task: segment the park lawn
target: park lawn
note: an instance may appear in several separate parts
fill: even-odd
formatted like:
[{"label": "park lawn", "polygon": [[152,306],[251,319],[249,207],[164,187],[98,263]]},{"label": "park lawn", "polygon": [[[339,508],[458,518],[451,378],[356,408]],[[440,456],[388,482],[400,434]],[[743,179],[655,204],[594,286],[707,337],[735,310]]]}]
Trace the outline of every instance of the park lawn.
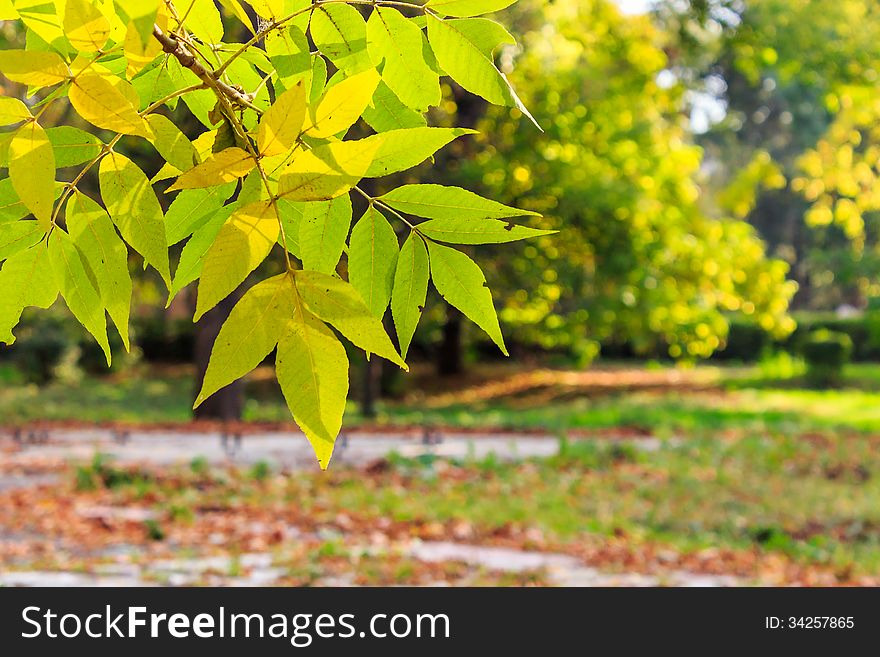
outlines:
[{"label": "park lawn", "polygon": [[[330,567],[361,569],[360,551],[381,533],[392,544],[412,538],[490,544],[574,554],[607,571],[701,569],[738,575],[746,581],[781,583],[876,583],[880,567],[880,455],[875,438],[859,435],[800,438],[771,433],[718,439],[700,438],[664,441],[655,451],[640,450],[631,443],[597,440],[563,442],[559,457],[508,464],[495,459],[452,461],[428,456],[412,460],[394,455],[364,470],[343,466],[279,475],[264,463],[247,470],[212,468],[200,461],[170,469],[118,468],[107,462],[66,469],[60,486],[41,488],[31,505],[0,505],[15,516],[0,521],[26,530],[51,528],[53,543],[86,540],[83,550],[126,542],[148,546],[143,558],[208,548],[232,555],[259,549],[271,551],[298,583],[310,571],[316,581]],[[83,506],[151,508],[156,517],[139,528],[137,521],[120,528],[93,525],[74,511]],[[373,560],[379,582],[394,583],[398,565],[402,584],[415,564],[396,564],[391,554]],[[274,527],[297,527],[303,539],[286,539]],[[44,518],[57,513],[70,517]]]},{"label": "park lawn", "polygon": [[[727,370],[709,387],[674,387],[595,394],[569,389],[523,393],[447,403],[441,395],[429,396],[420,405],[383,404],[377,423],[540,429],[559,435],[563,454],[550,460],[506,464],[495,459],[454,462],[429,457],[416,460],[393,457],[366,471],[332,466],[329,473],[308,472],[277,478],[266,467],[250,472],[145,472],[144,476],[110,478],[95,491],[86,490],[92,475],[70,469],[67,486],[46,495],[108,495],[112,504],[153,505],[161,516],[159,533],[173,542],[200,535],[199,525],[223,512],[242,517],[227,526],[250,525],[249,515],[291,513],[290,523],[335,526],[345,541],[363,541],[384,523],[423,538],[480,542],[505,537],[522,547],[584,553],[584,546],[624,545],[626,554],[664,545],[679,555],[731,550],[741,575],[751,576],[770,567],[784,570],[779,582],[817,583],[796,569],[817,569],[837,582],[863,581],[880,573],[880,366],[860,365],[849,368],[846,388],[820,392],[797,387],[797,380],[740,368]],[[191,381],[186,372],[167,372],[162,376],[132,376],[82,380],[77,386],[55,383],[41,389],[8,383],[0,387],[1,424],[43,420],[174,422],[188,419]],[[248,400],[248,420],[287,420],[285,406],[270,393]],[[613,441],[616,427],[627,437],[633,428],[660,438],[652,452],[638,448],[637,443]],[[343,559],[335,548],[318,545],[307,558],[321,563]],[[380,559],[375,564],[380,582],[393,582],[397,569]],[[576,442],[577,430],[610,429],[602,439]],[[600,566],[633,569],[632,558],[619,554]],[[242,537],[230,534],[218,549],[242,551]],[[296,582],[312,567],[297,560],[289,564]],[[351,426],[363,421],[351,403],[346,423]],[[339,517],[350,517],[356,528],[340,525]],[[399,568],[415,577],[411,565],[408,561]],[[598,548],[588,559],[607,554]]]},{"label": "park lawn", "polygon": [[[611,388],[598,392],[571,387],[554,390],[519,391],[486,399],[468,397],[467,392],[446,402],[443,395],[415,400],[380,403],[378,418],[367,421],[360,415],[357,402],[349,400],[345,423],[348,427],[364,424],[540,430],[563,437],[568,431],[619,428],[635,429],[662,437],[684,434],[712,434],[729,430],[769,431],[793,434],[836,431],[880,432],[880,364],[858,364],[848,367],[845,386],[834,391],[801,389],[795,370],[780,378],[778,371],[754,368],[706,366],[700,378],[713,383],[695,387],[684,385],[630,391]],[[38,421],[150,423],[187,422],[191,417],[192,379],[188,369],[151,371],[141,366],[132,372],[100,378],[86,377],[77,382],[54,382],[42,387],[22,383],[0,373],[0,426]],[[290,414],[276,385],[265,385],[266,376],[249,385],[245,421],[290,422]]]}]

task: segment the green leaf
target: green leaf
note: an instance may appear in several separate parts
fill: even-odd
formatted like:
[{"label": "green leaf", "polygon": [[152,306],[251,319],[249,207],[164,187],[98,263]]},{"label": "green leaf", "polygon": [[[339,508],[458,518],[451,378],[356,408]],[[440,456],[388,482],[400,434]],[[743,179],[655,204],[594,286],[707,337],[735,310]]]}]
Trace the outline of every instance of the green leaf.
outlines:
[{"label": "green leaf", "polygon": [[30,212],[20,199],[13,188],[12,181],[8,178],[0,180],[0,224],[17,221],[27,216]]},{"label": "green leaf", "polygon": [[349,364],[345,349],[333,332],[307,310],[299,297],[295,296],[295,315],[279,341],[276,362],[276,374],[283,393],[294,418],[312,445],[321,468],[326,469],[332,455],[335,440],[340,430],[348,392]]},{"label": "green leaf", "polygon": [[409,169],[422,163],[440,149],[458,137],[475,133],[475,131],[462,128],[446,128],[420,127],[384,132],[359,141],[365,144],[377,143],[376,151],[364,177],[380,177]]},{"label": "green leaf", "polygon": [[457,244],[488,244],[507,243],[538,236],[552,234],[556,231],[534,229],[507,222],[491,219],[456,218],[449,217],[441,219],[434,219],[417,225],[418,230],[427,237],[438,241]]},{"label": "green leaf", "polygon": [[30,306],[48,308],[54,303],[58,295],[58,287],[51,266],[46,242],[41,242],[36,245],[12,256],[6,260],[0,272],[0,288],[3,292],[0,296],[0,341],[10,345],[16,340],[12,330],[18,323],[23,309]]},{"label": "green leaf", "polygon": [[254,370],[275,347],[295,313],[295,294],[292,277],[286,273],[263,281],[249,289],[233,309],[221,329],[215,341],[200,392],[194,404],[194,409],[214,393]]},{"label": "green leaf", "polygon": [[31,118],[31,113],[27,106],[19,99],[9,96],[0,96],[0,126],[6,126],[17,123]]},{"label": "green leaf", "polygon": [[391,307],[402,355],[405,358],[423,311],[426,299],[429,276],[429,260],[424,240],[412,232],[401,249],[396,263],[391,301]]},{"label": "green leaf", "polygon": [[223,205],[233,192],[236,184],[232,183],[206,188],[181,191],[173,201],[165,216],[165,222],[168,245],[174,245],[192,234],[205,224]]},{"label": "green leaf", "polygon": [[[302,223],[304,214],[309,205],[308,203],[294,202],[280,197],[276,202],[279,215],[284,231],[284,235],[288,251],[298,259],[302,259],[300,245],[299,241],[300,227]],[[281,236],[279,236],[279,245],[281,242]]]},{"label": "green leaf", "polygon": [[103,144],[97,137],[78,128],[71,126],[58,126],[46,129],[46,133],[53,147],[57,168],[76,166],[91,161],[100,153]]},{"label": "green leaf", "polygon": [[19,197],[38,220],[44,232],[49,230],[53,208],[55,171],[54,151],[45,131],[35,120],[20,127],[14,134],[9,146],[9,176],[15,190]]},{"label": "green leaf", "polygon": [[183,0],[178,8],[180,16],[186,16],[185,21],[187,28],[204,41],[211,44],[216,44],[222,42],[224,30],[220,13],[213,0]]},{"label": "green leaf", "polygon": [[150,114],[146,119],[155,136],[152,142],[159,154],[170,164],[182,171],[186,171],[199,164],[200,160],[198,154],[190,141],[170,119],[160,114]]},{"label": "green leaf", "polygon": [[487,19],[470,18],[453,20],[444,20],[428,14],[428,38],[440,66],[464,88],[494,104],[519,108],[540,130],[537,123],[515,92],[506,77],[495,67],[491,52],[502,42],[514,42],[508,32],[501,26]]},{"label": "green leaf", "polygon": [[424,54],[427,46],[423,32],[397,10],[389,7],[375,7],[367,24],[367,45],[370,56],[374,63],[378,64],[384,60],[382,79],[400,100],[407,106],[420,111],[425,111],[431,106],[438,106],[442,97],[438,75],[426,62]]},{"label": "green leaf", "polygon": [[337,329],[354,344],[370,353],[374,353],[406,369],[406,365],[393,346],[380,320],[374,317],[355,288],[349,283],[329,275],[312,271],[299,271],[294,274],[296,287],[308,310]]},{"label": "green leaf", "polygon": [[460,188],[429,184],[402,186],[383,196],[380,200],[397,210],[409,214],[430,219],[484,219],[489,218],[500,219],[518,216],[540,216],[536,213],[510,207],[482,197],[469,191]]},{"label": "green leaf", "polygon": [[428,247],[432,280],[436,288],[447,302],[458,309],[488,334],[506,356],[508,354],[501,332],[491,293],[486,284],[486,279],[478,265],[467,256],[460,251],[428,241]]},{"label": "green leaf", "polygon": [[310,26],[311,35],[319,51],[325,56],[339,69],[351,74],[358,73],[372,67],[372,63],[367,51],[367,29],[363,18],[358,10],[346,4],[328,4],[316,8],[312,15]]},{"label": "green leaf", "polygon": [[267,257],[279,234],[279,224],[274,204],[266,200],[237,208],[223,227],[205,257],[199,285],[195,321],[234,291],[257,266]]},{"label": "green leaf", "polygon": [[374,93],[371,104],[362,114],[364,120],[377,132],[383,132],[406,128],[415,128],[427,126],[427,122],[423,114],[406,106],[394,93],[385,82],[381,82]]},{"label": "green leaf", "polygon": [[76,318],[94,337],[104,352],[109,367],[111,363],[111,355],[107,332],[105,311],[98,292],[92,284],[78,250],[69,235],[57,227],[49,237],[48,246],[52,270],[58,287],[69,309]]},{"label": "green leaf", "polygon": [[385,313],[391,298],[398,256],[398,242],[394,230],[382,214],[371,206],[357,223],[351,234],[348,262],[349,280],[352,285],[359,293],[374,316],[381,319]]},{"label": "green leaf", "polygon": [[343,252],[352,220],[352,205],[348,195],[344,195],[332,200],[305,204],[299,227],[299,247],[304,268],[330,274],[334,272]]},{"label": "green leaf", "polygon": [[158,271],[166,285],[170,285],[170,271],[164,219],[159,202],[147,178],[137,165],[119,153],[111,152],[101,161],[99,176],[101,194],[108,212],[127,243],[144,257],[145,262]]},{"label": "green leaf", "polygon": [[216,239],[221,229],[233,212],[241,204],[232,204],[216,209],[205,217],[201,224],[193,233],[182,250],[178,264],[175,272],[166,307],[182,289],[200,277],[205,257]]},{"label": "green leaf", "polygon": [[311,85],[312,71],[312,61],[310,53],[308,40],[302,29],[295,25],[281,30],[273,30],[266,38],[266,51],[277,73],[277,77],[285,88],[289,88],[300,79],[308,89]]},{"label": "green leaf", "polygon": [[[142,111],[158,100],[167,96],[173,92],[179,90],[162,59],[157,59],[155,63],[146,68],[130,81],[138,94],[140,101],[138,109]],[[172,110],[176,109],[179,98],[174,98],[166,103],[167,107]]]},{"label": "green leaf", "polygon": [[427,7],[443,15],[462,18],[476,16],[501,10],[515,3],[517,0],[430,0],[426,4]]},{"label": "green leaf", "polygon": [[128,250],[118,235],[110,218],[102,207],[86,195],[76,191],[66,205],[66,223],[69,234],[97,283],[100,299],[115,325],[128,351],[129,347],[129,322],[132,292],[132,284],[128,268]]},{"label": "green leaf", "polygon": [[36,221],[13,221],[0,224],[0,261],[37,244],[46,233]]}]

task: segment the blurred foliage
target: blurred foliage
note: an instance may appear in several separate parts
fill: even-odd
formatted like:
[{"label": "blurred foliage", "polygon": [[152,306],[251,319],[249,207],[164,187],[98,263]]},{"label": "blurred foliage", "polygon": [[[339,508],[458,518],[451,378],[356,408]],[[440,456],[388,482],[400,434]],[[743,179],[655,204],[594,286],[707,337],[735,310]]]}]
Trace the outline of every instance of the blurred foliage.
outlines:
[{"label": "blurred foliage", "polygon": [[[622,16],[614,3],[604,0],[552,3],[524,0],[515,6],[507,20],[521,36],[523,52],[511,67],[515,52],[501,54],[515,83],[545,131],[542,135],[510,122],[509,111],[489,109],[478,124],[483,140],[475,156],[450,163],[443,181],[480,187],[489,195],[545,214],[538,227],[561,230],[559,238],[538,240],[488,264],[491,285],[507,288],[501,313],[517,339],[549,348],[564,346],[587,358],[596,354],[599,344],[625,340],[641,352],[661,346],[673,357],[703,358],[724,345],[730,312],[750,316],[762,329],[784,335],[795,327],[785,311],[795,286],[786,280],[786,263],[765,258],[765,247],[749,224],[724,215],[744,215],[755,196],[755,184],[780,184],[780,175],[769,162],[760,162],[726,192],[727,214],[708,212],[701,197],[701,149],[692,143],[685,115],[685,86],[662,75],[669,63],[664,50],[666,38],[647,16]],[[528,295],[533,280],[543,282]]]},{"label": "blurred foliage", "polygon": [[862,0],[684,0],[658,3],[654,14],[671,37],[672,69],[692,90],[692,110],[706,114],[706,106],[720,111],[700,139],[713,166],[716,189],[739,177],[754,154],[768,152],[790,184],[761,192],[747,218],[768,241],[773,251],[793,265],[793,277],[801,284],[796,305],[827,309],[842,304],[862,306],[880,283],[880,259],[878,255],[878,208],[876,192],[878,62],[880,58],[880,4]]},{"label": "blurred foliage", "polygon": [[844,367],[850,360],[854,346],[848,335],[823,329],[810,333],[803,346],[803,353],[807,366],[806,376],[809,383],[814,386],[825,388],[839,385],[842,380]]}]

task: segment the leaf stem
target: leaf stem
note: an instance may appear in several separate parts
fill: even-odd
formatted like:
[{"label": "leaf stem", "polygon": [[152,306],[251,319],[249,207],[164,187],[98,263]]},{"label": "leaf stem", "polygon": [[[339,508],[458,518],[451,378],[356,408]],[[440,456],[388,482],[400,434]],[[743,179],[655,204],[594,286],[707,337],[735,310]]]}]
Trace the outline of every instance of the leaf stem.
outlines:
[{"label": "leaf stem", "polygon": [[361,194],[369,203],[371,205],[375,205],[387,211],[406,224],[412,230],[420,234],[416,225],[413,224],[392,208],[378,199],[371,196],[358,186],[354,186],[354,190]]}]

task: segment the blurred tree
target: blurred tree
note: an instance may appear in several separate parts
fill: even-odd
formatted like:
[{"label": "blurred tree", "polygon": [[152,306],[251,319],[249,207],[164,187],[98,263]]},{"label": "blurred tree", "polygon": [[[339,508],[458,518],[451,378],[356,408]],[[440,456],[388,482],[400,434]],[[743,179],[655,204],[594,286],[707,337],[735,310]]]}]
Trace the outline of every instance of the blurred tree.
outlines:
[{"label": "blurred tree", "polygon": [[[624,343],[640,351],[664,346],[672,357],[705,357],[724,344],[728,312],[745,312],[770,331],[786,332],[793,326],[785,311],[795,286],[785,280],[787,265],[766,258],[764,245],[749,225],[730,215],[745,216],[753,203],[756,184],[781,185],[780,173],[767,161],[752,166],[752,180],[743,177],[725,195],[730,211],[710,207],[701,197],[701,150],[692,141],[686,115],[686,84],[668,72],[667,39],[646,16],[622,16],[612,1],[545,2],[520,1],[505,19],[517,31],[523,54],[508,48],[499,58],[545,131],[539,135],[509,121],[518,111],[487,109],[477,124],[482,133],[472,158],[451,151],[433,172],[436,181],[463,184],[545,215],[532,225],[562,231],[559,240],[538,239],[518,249],[516,257],[486,263],[491,284],[508,288],[501,314],[516,339],[550,348],[568,348],[586,359],[596,355],[600,344]],[[450,121],[462,124],[450,102]],[[542,283],[526,295],[528,280]]]},{"label": "blurred tree", "polygon": [[864,231],[865,214],[875,211],[870,201],[845,194],[840,204],[820,188],[823,171],[853,167],[840,181],[851,191],[852,184],[869,185],[864,162],[852,157],[856,139],[863,147],[864,107],[866,99],[875,95],[878,81],[876,66],[880,52],[880,5],[862,0],[692,0],[657,3],[655,13],[674,40],[666,49],[671,55],[671,70],[692,89],[692,108],[703,113],[707,104],[721,109],[720,119],[699,138],[713,167],[715,189],[727,184],[758,150],[767,151],[791,183],[761,193],[747,218],[768,242],[772,250],[791,263],[800,288],[796,303],[825,308],[844,302],[863,303],[869,281],[877,276],[876,257],[864,256],[864,244],[875,244],[870,227]]}]

